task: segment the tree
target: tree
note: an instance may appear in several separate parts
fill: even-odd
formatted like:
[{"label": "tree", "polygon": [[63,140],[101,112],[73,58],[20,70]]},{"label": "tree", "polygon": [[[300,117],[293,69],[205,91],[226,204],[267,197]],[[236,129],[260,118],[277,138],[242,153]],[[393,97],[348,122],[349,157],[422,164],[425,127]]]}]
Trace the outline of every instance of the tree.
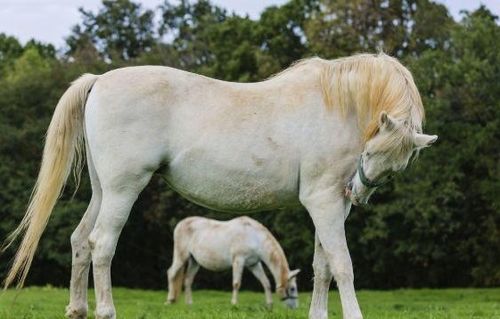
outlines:
[{"label": "tree", "polygon": [[82,8],[79,9],[83,17],[82,23],[73,27],[72,34],[68,37],[66,41],[70,49],[69,53],[74,53],[79,47],[87,45],[90,42],[94,44],[99,51],[105,58],[113,60],[118,59],[126,60],[135,58],[144,52],[150,51],[156,41],[156,35],[154,31],[153,24],[154,12],[151,10],[143,10],[140,4],[127,0],[103,0],[103,6],[97,14]]},{"label": "tree", "polygon": [[0,33],[0,75],[3,74],[2,70],[6,67],[10,66],[14,60],[22,54],[23,50],[22,46],[16,38],[9,36],[5,35],[4,33]]},{"label": "tree", "polygon": [[401,57],[411,53],[414,54],[427,48],[443,47],[450,31],[453,21],[444,6],[427,0],[371,0],[341,1],[322,0],[306,24],[306,34],[310,42],[312,51],[322,56],[329,57],[337,57],[365,51],[373,52],[382,50],[389,54]]}]

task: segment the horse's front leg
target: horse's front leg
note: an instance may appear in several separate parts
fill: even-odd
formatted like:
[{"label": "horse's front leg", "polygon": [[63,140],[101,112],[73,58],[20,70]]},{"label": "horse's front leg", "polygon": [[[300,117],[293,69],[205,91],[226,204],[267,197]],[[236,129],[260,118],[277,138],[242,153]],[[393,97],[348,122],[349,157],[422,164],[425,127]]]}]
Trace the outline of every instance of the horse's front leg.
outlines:
[{"label": "horse's front leg", "polygon": [[[318,193],[310,193],[306,196],[301,196],[301,201],[308,211],[314,223],[319,241],[326,255],[322,255],[321,251],[316,251],[318,259],[316,263],[321,264],[324,258],[327,258],[330,270],[337,283],[340,295],[344,319],[363,319],[355,293],[353,281],[354,281],[353,270],[345,235],[344,223],[346,212],[350,204],[346,201],[342,195],[342,190],[337,191],[334,189],[324,189]],[[320,309],[319,307],[326,308],[325,292],[326,281],[315,283],[314,288],[321,290],[313,292],[314,300],[315,304],[311,304],[310,319],[322,319],[326,318],[326,309]]]},{"label": "horse's front leg", "polygon": [[310,309],[309,316],[310,318],[319,319],[324,319],[328,318],[328,296],[329,288],[332,278],[327,256],[320,242],[317,233],[315,239],[315,248],[313,264],[314,276],[314,285]]},{"label": "horse's front leg", "polygon": [[273,304],[271,285],[266,275],[261,262],[258,262],[256,265],[249,267],[250,270],[255,277],[259,280],[263,287],[265,294],[266,303],[267,307],[271,309],[272,307],[272,302]]}]

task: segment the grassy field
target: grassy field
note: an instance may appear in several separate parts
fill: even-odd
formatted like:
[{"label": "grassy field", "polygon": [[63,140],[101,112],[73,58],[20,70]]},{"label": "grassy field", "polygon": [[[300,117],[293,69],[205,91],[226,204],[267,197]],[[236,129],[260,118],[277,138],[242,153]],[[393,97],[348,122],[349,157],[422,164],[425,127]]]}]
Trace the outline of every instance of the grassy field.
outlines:
[{"label": "grassy field", "polygon": [[[300,308],[295,311],[287,310],[275,300],[274,310],[269,311],[264,306],[264,294],[255,292],[241,292],[240,297],[240,305],[230,306],[230,293],[217,291],[195,291],[193,297],[194,303],[190,308],[182,303],[171,306],[164,306],[165,291],[150,291],[114,288],[115,303],[118,313],[118,318],[131,319],[155,319],[159,318],[182,319],[292,319],[307,318],[310,293],[300,294]],[[465,289],[431,290],[362,291],[358,293],[360,303],[363,310],[365,319],[471,319],[481,318],[500,319],[500,289]],[[49,319],[64,318],[63,311],[69,296],[67,289],[31,287],[20,291],[9,290],[0,295],[0,318]],[[330,318],[340,319],[341,315],[337,292],[332,292],[330,296]],[[93,291],[91,291],[90,309],[94,309]]]}]

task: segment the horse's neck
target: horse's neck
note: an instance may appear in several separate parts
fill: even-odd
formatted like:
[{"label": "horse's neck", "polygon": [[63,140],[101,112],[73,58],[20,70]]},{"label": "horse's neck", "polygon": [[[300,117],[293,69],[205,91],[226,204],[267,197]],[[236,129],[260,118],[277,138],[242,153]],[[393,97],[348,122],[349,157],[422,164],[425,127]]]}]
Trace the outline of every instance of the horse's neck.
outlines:
[{"label": "horse's neck", "polygon": [[289,266],[283,251],[277,242],[273,238],[268,238],[265,246],[266,248],[264,253],[262,259],[272,274],[276,284],[276,287],[279,288],[285,287],[287,280],[288,280]]}]

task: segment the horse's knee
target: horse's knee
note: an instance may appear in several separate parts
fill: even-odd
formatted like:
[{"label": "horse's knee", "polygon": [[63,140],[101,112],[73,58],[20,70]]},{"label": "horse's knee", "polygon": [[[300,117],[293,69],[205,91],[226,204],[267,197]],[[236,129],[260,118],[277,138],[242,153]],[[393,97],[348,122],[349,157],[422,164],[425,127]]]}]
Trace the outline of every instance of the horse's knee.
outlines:
[{"label": "horse's knee", "polygon": [[241,282],[235,281],[237,282],[233,282],[233,289],[235,290],[239,290],[239,289],[241,286]]}]

